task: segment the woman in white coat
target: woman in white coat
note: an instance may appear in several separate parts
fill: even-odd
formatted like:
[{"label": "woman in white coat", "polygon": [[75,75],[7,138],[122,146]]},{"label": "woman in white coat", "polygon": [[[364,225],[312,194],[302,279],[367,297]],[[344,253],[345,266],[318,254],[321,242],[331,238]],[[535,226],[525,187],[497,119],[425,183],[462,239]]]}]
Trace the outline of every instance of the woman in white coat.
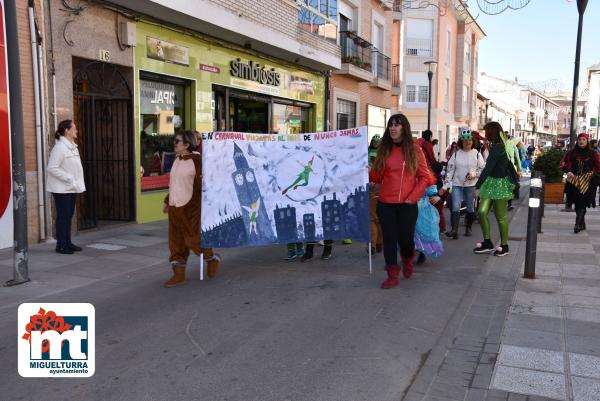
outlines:
[{"label": "woman in white coat", "polygon": [[76,140],[78,132],[76,127],[72,120],[64,120],[59,123],[57,132],[55,134],[56,141],[49,158],[47,170],[47,191],[53,194],[56,208],[56,236],[57,242],[56,253],[71,254],[82,249],[71,242],[71,222],[75,209],[77,193],[81,193],[86,190],[84,181],[83,170]]},{"label": "woman in white coat", "polygon": [[473,134],[470,128],[462,128],[458,142],[458,149],[449,160],[447,169],[446,180],[443,188],[446,190],[451,189],[451,229],[445,235],[454,239],[458,239],[458,229],[460,217],[460,212],[463,202],[466,204],[467,212],[465,220],[465,236],[471,236],[471,230],[475,215],[475,185],[485,165],[484,158],[479,151],[473,148]]}]

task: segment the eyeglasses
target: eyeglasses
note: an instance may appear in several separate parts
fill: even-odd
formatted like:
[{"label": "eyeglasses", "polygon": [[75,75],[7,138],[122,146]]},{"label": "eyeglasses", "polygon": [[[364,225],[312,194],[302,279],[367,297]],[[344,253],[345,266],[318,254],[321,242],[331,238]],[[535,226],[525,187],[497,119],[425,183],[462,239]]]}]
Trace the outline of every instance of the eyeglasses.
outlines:
[{"label": "eyeglasses", "polygon": [[184,142],[184,141],[180,139],[176,139],[172,142],[176,145],[181,143],[182,145]]}]

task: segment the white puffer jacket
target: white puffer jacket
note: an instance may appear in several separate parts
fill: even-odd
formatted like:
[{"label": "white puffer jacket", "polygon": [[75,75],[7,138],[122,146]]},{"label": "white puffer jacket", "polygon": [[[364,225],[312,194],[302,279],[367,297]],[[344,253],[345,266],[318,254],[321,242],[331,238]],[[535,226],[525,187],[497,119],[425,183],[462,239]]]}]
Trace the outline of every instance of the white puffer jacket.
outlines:
[{"label": "white puffer jacket", "polygon": [[48,192],[55,193],[81,193],[86,190],[85,185],[82,165],[77,145],[62,136],[56,142],[51,152],[48,163],[46,188]]}]

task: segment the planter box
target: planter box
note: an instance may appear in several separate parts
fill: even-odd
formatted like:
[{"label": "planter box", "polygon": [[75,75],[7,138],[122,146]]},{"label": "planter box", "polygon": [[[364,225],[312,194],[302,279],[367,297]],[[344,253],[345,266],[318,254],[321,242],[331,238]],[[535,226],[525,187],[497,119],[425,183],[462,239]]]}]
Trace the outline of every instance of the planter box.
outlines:
[{"label": "planter box", "polygon": [[544,190],[544,203],[551,204],[562,204],[564,201],[564,185],[566,184],[562,183],[546,183]]}]

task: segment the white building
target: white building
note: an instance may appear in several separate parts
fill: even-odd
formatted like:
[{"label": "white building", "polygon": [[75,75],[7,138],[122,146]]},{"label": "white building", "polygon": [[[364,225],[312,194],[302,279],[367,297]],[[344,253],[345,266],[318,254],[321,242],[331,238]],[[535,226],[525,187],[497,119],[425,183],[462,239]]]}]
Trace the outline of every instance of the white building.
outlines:
[{"label": "white building", "polygon": [[514,121],[506,130],[512,132],[524,142],[536,145],[549,142],[556,143],[557,137],[559,104],[538,91],[526,85],[520,84],[517,79],[511,81],[481,73],[479,80],[479,92],[501,108],[514,114]]},{"label": "white building", "polygon": [[585,116],[587,131],[593,139],[600,139],[600,134],[598,130],[600,117],[600,63],[597,63],[588,68],[587,73],[587,81],[588,95]]}]

